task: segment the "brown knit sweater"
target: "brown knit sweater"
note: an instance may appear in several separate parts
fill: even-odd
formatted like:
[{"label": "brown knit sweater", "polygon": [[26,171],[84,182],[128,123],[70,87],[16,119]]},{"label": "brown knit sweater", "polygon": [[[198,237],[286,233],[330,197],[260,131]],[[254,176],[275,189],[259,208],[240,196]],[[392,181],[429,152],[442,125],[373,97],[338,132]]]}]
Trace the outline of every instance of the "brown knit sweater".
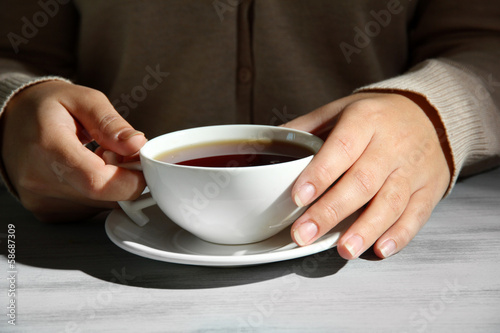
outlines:
[{"label": "brown knit sweater", "polygon": [[178,129],[211,124],[244,123],[279,124],[360,89],[406,90],[423,95],[440,114],[451,149],[455,171],[452,186],[459,174],[472,174],[500,164],[500,7],[497,1],[483,0],[376,0],[343,1],[323,0],[150,0],[32,0],[14,1],[0,0],[0,113],[15,92],[31,84],[50,79],[65,79],[103,91],[119,111],[131,124],[151,137]]}]

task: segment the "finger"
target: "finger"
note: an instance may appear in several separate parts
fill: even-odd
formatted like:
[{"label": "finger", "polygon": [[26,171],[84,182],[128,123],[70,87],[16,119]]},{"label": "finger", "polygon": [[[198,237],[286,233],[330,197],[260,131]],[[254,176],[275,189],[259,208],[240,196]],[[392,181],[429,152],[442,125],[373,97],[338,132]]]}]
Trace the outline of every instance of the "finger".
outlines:
[{"label": "finger", "polygon": [[371,201],[368,206],[359,217],[340,239],[338,243],[338,251],[341,256],[346,259],[352,259],[356,258],[364,252],[389,228],[394,224],[404,211],[409,201],[413,189],[408,180],[394,171],[385,182],[380,190]]},{"label": "finger", "polygon": [[93,139],[106,149],[111,150],[121,155],[126,156],[136,153],[147,141],[142,132],[136,130],[124,119],[120,115],[114,108],[105,95],[96,90],[84,87],[80,87],[80,89],[74,89],[68,90],[68,93],[61,97],[60,101],[65,107],[81,124]]},{"label": "finger", "polygon": [[439,200],[434,197],[434,192],[431,188],[424,187],[412,195],[404,212],[394,225],[393,225],[379,238],[374,247],[375,254],[381,258],[386,258],[396,253],[408,245],[422,227],[426,224]]},{"label": "finger", "polygon": [[122,161],[121,156],[109,150],[105,150],[102,154],[102,157],[101,157],[105,163],[105,164],[116,165],[117,165],[123,162]]},{"label": "finger", "polygon": [[[58,165],[57,176],[59,181],[67,184],[72,189],[79,193],[71,193],[72,198],[76,198],[80,195],[91,200],[108,201],[132,200],[141,193],[145,186],[145,181],[142,172],[134,171],[129,170],[112,165],[108,165],[98,156],[80,144],[74,133],[62,128],[58,135],[57,141],[50,143],[49,151],[50,165]],[[59,142],[64,142],[63,146]]]},{"label": "finger", "polygon": [[374,244],[377,239],[394,224],[406,208],[410,198],[411,194],[419,190],[425,186],[427,182],[432,182],[435,205],[439,201],[440,195],[440,190],[446,186],[443,180],[436,176],[430,178],[438,178],[434,181],[429,181],[429,176],[427,172],[422,172],[422,168],[418,169],[416,165],[412,166],[408,163],[402,162],[399,168],[392,173],[387,179],[382,187],[374,197],[367,208],[343,236],[339,241],[338,250],[340,255],[347,259],[352,259],[356,258]]},{"label": "finger", "polygon": [[[301,246],[310,244],[323,235],[340,222],[349,216],[372,199],[382,186],[388,177],[396,167],[392,164],[397,160],[391,158],[390,154],[383,153],[376,143],[371,143],[361,158],[343,175],[341,179],[304,213],[294,224],[292,228],[293,236],[294,240]],[[312,233],[316,227],[315,234]]]},{"label": "finger", "polygon": [[307,167],[301,174],[296,181],[292,189],[292,196],[296,204],[300,207],[306,206],[315,200],[334,182],[347,170],[355,163],[373,139],[374,131],[372,124],[363,120],[358,112],[347,113],[342,114],[337,125],[332,131],[326,141]]},{"label": "finger", "polygon": [[115,153],[111,151],[103,149],[102,147],[99,147],[94,153],[103,159],[106,164],[110,164],[119,166],[124,163],[127,163],[140,161],[140,157],[139,152],[129,156],[122,156]]}]

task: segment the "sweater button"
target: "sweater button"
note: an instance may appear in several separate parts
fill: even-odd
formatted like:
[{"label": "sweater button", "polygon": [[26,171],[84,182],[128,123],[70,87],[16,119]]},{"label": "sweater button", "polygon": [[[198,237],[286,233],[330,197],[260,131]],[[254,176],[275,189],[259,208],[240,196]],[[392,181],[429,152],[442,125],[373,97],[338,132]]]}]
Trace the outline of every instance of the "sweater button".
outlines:
[{"label": "sweater button", "polygon": [[252,72],[249,68],[245,67],[241,67],[238,72],[238,79],[240,83],[248,83],[251,81],[252,77]]}]

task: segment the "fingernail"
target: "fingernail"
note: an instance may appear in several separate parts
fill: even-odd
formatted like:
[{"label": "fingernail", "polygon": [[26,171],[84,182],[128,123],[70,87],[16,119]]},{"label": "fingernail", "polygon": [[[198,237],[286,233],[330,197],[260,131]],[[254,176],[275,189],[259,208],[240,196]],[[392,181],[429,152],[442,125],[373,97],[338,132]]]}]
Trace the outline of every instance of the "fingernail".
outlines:
[{"label": "fingernail", "polygon": [[146,135],[142,132],[133,129],[129,129],[124,131],[123,131],[118,135],[118,139],[121,140],[125,141],[129,139],[134,136],[139,135],[145,136]]},{"label": "fingernail", "polygon": [[394,240],[390,239],[387,239],[381,246],[380,251],[382,254],[384,258],[386,258],[392,255],[396,252],[396,244]]},{"label": "fingernail", "polygon": [[295,230],[293,234],[296,241],[298,245],[303,246],[307,245],[317,234],[319,229],[317,225],[313,222],[307,222],[302,224],[296,229]]},{"label": "fingernail", "polygon": [[307,184],[302,185],[296,193],[294,197],[295,204],[299,207],[303,207],[309,204],[312,200],[316,192],[315,186],[310,183],[305,183]]},{"label": "fingernail", "polygon": [[354,258],[358,256],[358,251],[359,253],[363,246],[363,238],[360,236],[356,234],[356,235],[351,236],[344,244],[345,247],[351,255]]}]

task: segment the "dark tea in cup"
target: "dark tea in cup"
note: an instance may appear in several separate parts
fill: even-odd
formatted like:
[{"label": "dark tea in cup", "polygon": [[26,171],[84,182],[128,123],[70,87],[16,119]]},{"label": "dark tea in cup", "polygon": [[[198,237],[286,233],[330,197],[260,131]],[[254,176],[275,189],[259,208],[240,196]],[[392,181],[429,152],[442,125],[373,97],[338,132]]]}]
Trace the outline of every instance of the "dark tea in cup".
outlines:
[{"label": "dark tea in cup", "polygon": [[[206,241],[221,244],[243,244],[259,242],[275,235],[286,228],[308,208],[299,207],[294,203],[291,193],[291,189],[296,180],[319,150],[323,143],[321,139],[307,132],[282,127],[255,125],[220,125],[188,129],[169,133],[149,140],[140,150],[141,166],[151,195],[142,197],[132,202],[120,202],[120,206],[137,225],[142,226],[149,222],[149,218],[143,208],[156,204],[171,220],[190,233]],[[190,167],[185,165],[200,165],[206,167]]]},{"label": "dark tea in cup", "polygon": [[313,155],[314,151],[309,147],[299,145],[295,142],[272,140],[232,140],[230,141],[219,141],[187,146],[160,154],[155,158],[159,161],[181,165],[201,167],[242,167],[259,166],[289,162]]}]

